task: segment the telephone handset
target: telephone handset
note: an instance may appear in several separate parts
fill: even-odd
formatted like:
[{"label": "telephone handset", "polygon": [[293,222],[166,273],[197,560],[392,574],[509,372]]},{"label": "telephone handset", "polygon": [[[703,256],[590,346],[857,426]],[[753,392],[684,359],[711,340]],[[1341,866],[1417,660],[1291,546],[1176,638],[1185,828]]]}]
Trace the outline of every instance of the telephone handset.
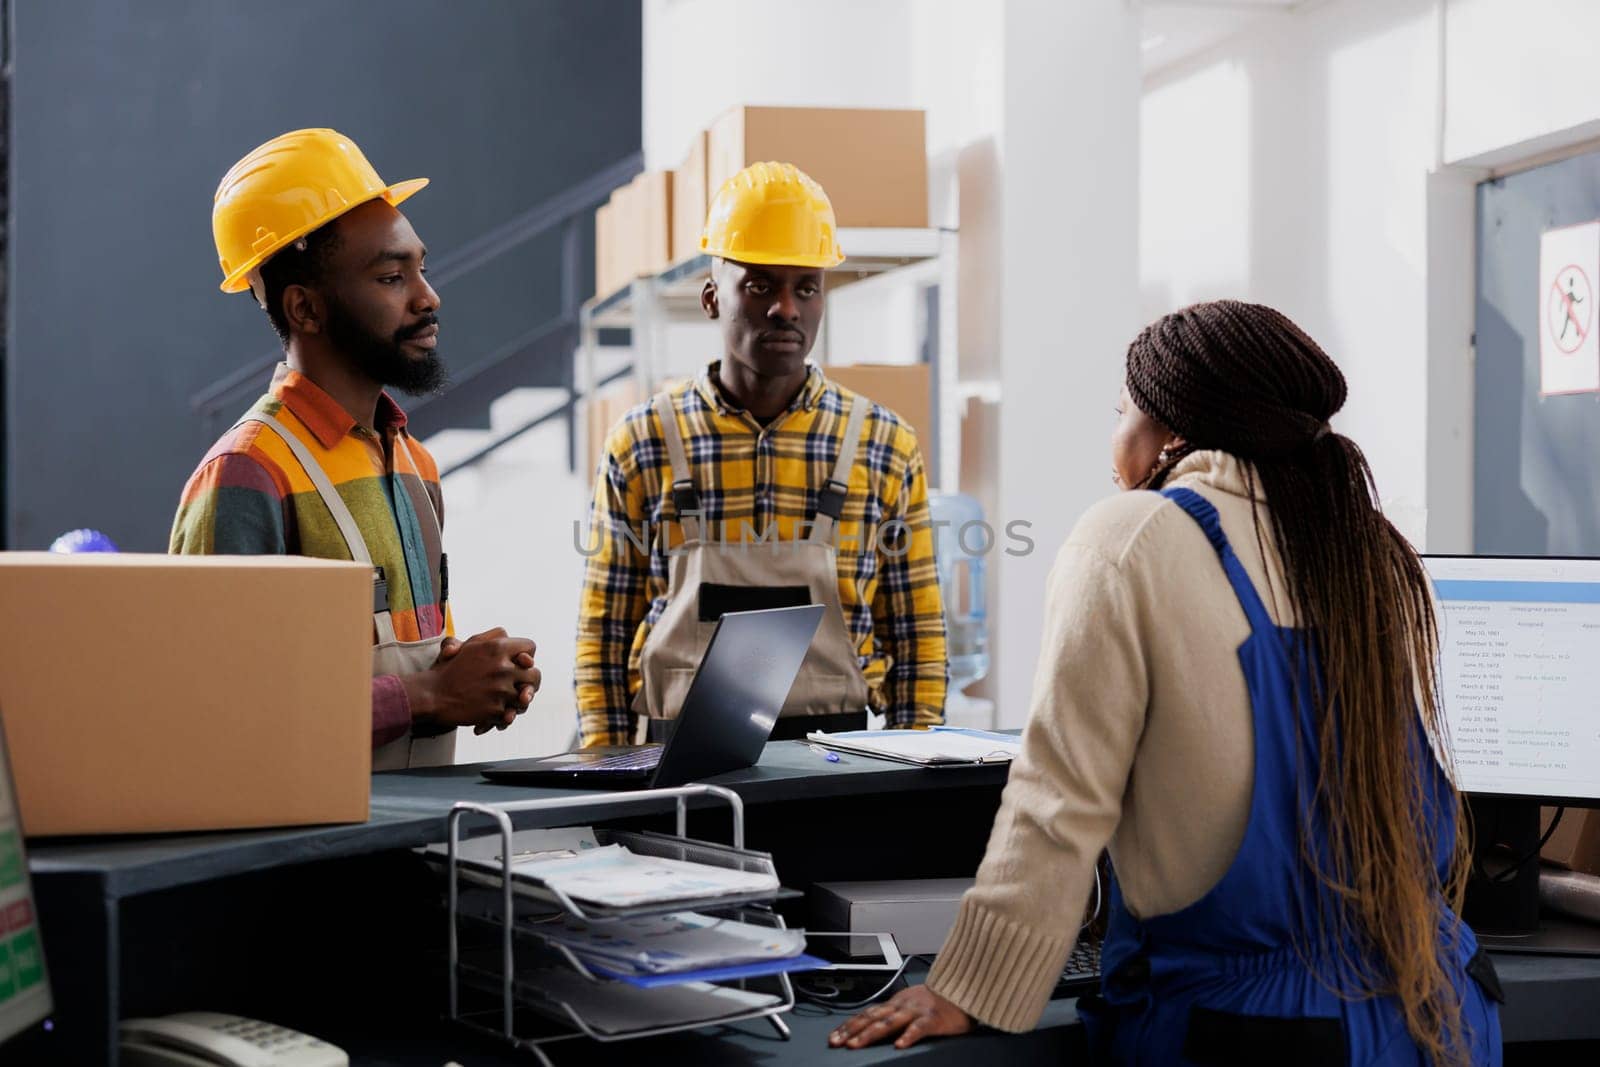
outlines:
[{"label": "telephone handset", "polygon": [[297,1031],[236,1016],[207,1012],[187,1012],[164,1017],[124,1020],[120,1027],[121,1062],[128,1067],[348,1067],[348,1056],[339,1048]]}]

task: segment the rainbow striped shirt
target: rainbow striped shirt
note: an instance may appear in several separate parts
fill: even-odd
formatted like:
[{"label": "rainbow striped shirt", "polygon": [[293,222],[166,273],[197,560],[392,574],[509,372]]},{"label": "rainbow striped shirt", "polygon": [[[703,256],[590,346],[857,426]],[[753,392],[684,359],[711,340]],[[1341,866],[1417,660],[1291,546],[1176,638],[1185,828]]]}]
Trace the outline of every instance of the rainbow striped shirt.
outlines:
[{"label": "rainbow striped shirt", "polygon": [[[443,520],[443,504],[436,465],[426,449],[408,437],[405,414],[386,393],[380,395],[376,416],[377,434],[360,425],[335,399],[300,373],[280,363],[268,391],[250,410],[263,417],[277,417],[315,457],[352,513],[375,563],[385,571],[396,637],[402,641],[415,641],[453,632],[448,606],[444,603],[441,571],[442,546],[427,516],[430,503]],[[174,554],[288,554],[347,560],[353,558],[332,517],[300,463],[281,439],[255,422],[230,428],[211,448],[184,488],[168,547]],[[382,676],[373,681],[373,747],[403,735],[410,725],[410,710],[397,677]],[[404,433],[414,465],[391,442]]]}]

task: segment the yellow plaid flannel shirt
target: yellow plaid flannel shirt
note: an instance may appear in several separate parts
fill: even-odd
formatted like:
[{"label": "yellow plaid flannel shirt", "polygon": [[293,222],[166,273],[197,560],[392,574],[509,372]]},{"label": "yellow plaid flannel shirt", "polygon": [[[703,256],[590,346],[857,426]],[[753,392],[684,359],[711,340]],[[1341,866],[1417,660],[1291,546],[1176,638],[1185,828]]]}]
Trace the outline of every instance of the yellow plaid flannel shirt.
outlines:
[{"label": "yellow plaid flannel shirt", "polygon": [[[924,463],[913,430],[885,407],[872,404],[837,531],[839,598],[872,699],[891,727],[919,727],[942,723],[947,677],[945,625],[935,566]],[[648,402],[632,409],[610,430],[598,471],[591,520],[579,547],[588,557],[578,625],[575,684],[582,744],[627,744],[636,726],[630,702],[640,686],[640,651],[667,603],[668,551],[683,541],[670,495],[672,472],[658,420]],[[815,365],[790,408],[766,427],[727,400],[714,380],[719,364],[713,362],[698,378],[671,389],[702,507],[702,527],[708,539],[737,540],[748,523],[754,539],[772,536],[783,544],[807,535],[822,486],[837,459],[853,393],[826,379]]]}]

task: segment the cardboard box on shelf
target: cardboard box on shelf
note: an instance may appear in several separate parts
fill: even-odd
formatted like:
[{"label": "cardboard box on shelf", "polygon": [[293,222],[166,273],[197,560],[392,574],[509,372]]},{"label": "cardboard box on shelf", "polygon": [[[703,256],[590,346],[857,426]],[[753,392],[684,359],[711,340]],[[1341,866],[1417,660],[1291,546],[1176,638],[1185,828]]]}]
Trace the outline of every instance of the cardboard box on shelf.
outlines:
[{"label": "cardboard box on shelf", "polygon": [[893,411],[915,431],[926,462],[930,462],[933,429],[930,369],[927,364],[829,364],[821,368],[826,376],[844,387],[869,398]]},{"label": "cardboard box on shelf", "polygon": [[608,292],[613,292],[627,284],[637,275],[642,256],[638,239],[641,203],[637,187],[631,183],[614,190],[609,200],[610,218],[609,250],[610,280]]},{"label": "cardboard box on shelf", "polygon": [[[1563,814],[1561,822],[1541,851],[1541,859],[1565,868],[1587,874],[1600,875],[1600,811],[1569,808]],[[1548,830],[1555,808],[1541,809],[1541,835]]]},{"label": "cardboard box on shelf", "polygon": [[369,565],[292,557],[118,555],[0,553],[0,704],[25,832],[40,835],[189,831],[365,821],[370,793],[372,574]]},{"label": "cardboard box on shelf", "polygon": [[924,111],[900,110],[737,107],[721,115],[710,128],[708,142],[708,194],[713,197],[725,180],[754,161],[791,162],[822,185],[829,195],[839,227],[926,227],[928,194]]},{"label": "cardboard box on shelf", "polygon": [[595,296],[606,297],[620,287],[616,265],[614,205],[609,201],[595,209]]},{"label": "cardboard box on shelf", "polygon": [[708,210],[710,195],[714,192],[708,184],[708,134],[702,130],[693,138],[686,160],[673,174],[672,255],[674,260],[682,260],[698,253],[700,237]]},{"label": "cardboard box on shelf", "polygon": [[624,282],[661,271],[672,262],[671,230],[672,226],[672,172],[657,171],[641,173],[626,187],[612,196],[615,204],[620,197],[623,206],[619,212],[618,244]]},{"label": "cardboard box on shelf", "polygon": [[585,402],[585,430],[587,469],[592,479],[602,458],[606,438],[612,426],[632,407],[638,402],[638,381],[631,376],[617,381],[589,396]]}]

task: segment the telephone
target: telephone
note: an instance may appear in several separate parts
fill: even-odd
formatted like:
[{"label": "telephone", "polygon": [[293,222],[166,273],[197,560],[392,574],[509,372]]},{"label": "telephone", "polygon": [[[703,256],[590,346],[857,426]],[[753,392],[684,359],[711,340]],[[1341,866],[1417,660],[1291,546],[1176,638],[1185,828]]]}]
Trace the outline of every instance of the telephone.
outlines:
[{"label": "telephone", "polygon": [[308,1035],[276,1025],[225,1014],[206,1012],[187,1012],[159,1018],[132,1019],[121,1022],[121,1062],[129,1067],[348,1067],[349,1057],[342,1050]]}]

